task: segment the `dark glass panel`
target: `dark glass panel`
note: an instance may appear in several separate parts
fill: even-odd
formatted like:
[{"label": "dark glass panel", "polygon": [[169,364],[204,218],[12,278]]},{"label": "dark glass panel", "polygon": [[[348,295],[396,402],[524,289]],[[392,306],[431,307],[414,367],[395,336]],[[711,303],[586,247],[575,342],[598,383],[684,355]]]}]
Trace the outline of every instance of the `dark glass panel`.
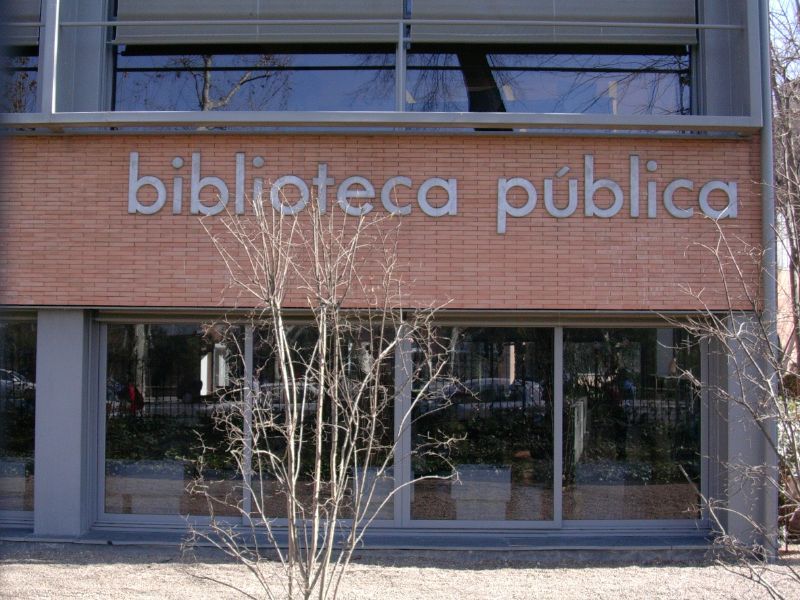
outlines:
[{"label": "dark glass panel", "polygon": [[[292,348],[291,362],[297,386],[298,402],[302,399],[302,390],[307,390],[300,414],[305,433],[302,439],[301,464],[297,492],[301,506],[311,507],[313,490],[314,451],[318,434],[322,434],[323,444],[322,463],[323,495],[330,493],[332,436],[331,416],[334,405],[332,394],[319,390],[330,390],[335,383],[338,387],[339,434],[344,437],[345,429],[359,439],[356,451],[358,464],[370,463],[364,470],[346,473],[351,482],[347,495],[352,497],[353,478],[358,477],[365,495],[364,504],[369,500],[365,513],[367,518],[393,519],[393,498],[384,503],[394,486],[391,458],[383,476],[380,472],[394,443],[394,355],[385,356],[378,366],[375,362],[385,345],[379,332],[363,322],[343,320],[337,324],[341,329],[337,344],[332,332],[327,339],[327,350],[330,357],[338,344],[338,357],[326,363],[326,374],[321,384],[319,356],[315,351],[320,349],[319,330],[311,326],[299,325],[286,327],[287,344]],[[285,421],[284,411],[291,408],[286,399],[285,385],[269,328],[256,331],[254,355],[255,378],[258,386],[254,409],[254,447],[265,454],[255,453],[253,488],[257,503],[266,517],[285,518],[287,514],[285,479],[276,474],[267,457],[272,454],[285,464],[286,444],[282,431]],[[357,401],[359,405],[358,417],[348,423],[343,415]],[[350,518],[353,513],[352,505],[346,500],[339,517]],[[324,426],[317,426],[317,409],[321,396]],[[360,384],[375,381],[367,388],[373,392],[364,394]],[[377,382],[366,375],[377,367]],[[380,417],[373,423],[370,417],[374,409]],[[392,339],[393,333],[383,332],[383,340]],[[369,433],[374,423],[375,429],[370,441]],[[356,420],[359,424],[358,431],[352,427]]]},{"label": "dark glass panel", "polygon": [[565,519],[694,519],[699,517],[697,492],[700,484],[700,397],[698,388],[700,356],[699,345],[690,343],[685,332],[678,329],[564,329],[564,455],[563,498]]},{"label": "dark glass panel", "polygon": [[188,487],[202,475],[210,496],[221,500],[212,504],[215,515],[239,515],[236,505],[241,501],[241,483],[238,470],[227,449],[224,429],[218,425],[222,417],[235,419],[239,409],[241,377],[240,330],[209,328],[194,324],[166,325],[146,324],[124,325],[110,324],[108,328],[106,397],[105,508],[107,513],[144,514],[209,514],[209,500],[202,494],[188,492]]},{"label": "dark glass panel", "polygon": [[[413,478],[429,478],[414,483],[410,511],[413,520],[551,520],[553,516],[553,329],[465,328],[443,328],[438,331],[437,345],[448,358],[446,370],[430,387],[430,391],[414,410],[412,428]],[[418,360],[415,369],[414,398],[430,377],[425,368]],[[452,437],[458,440],[446,454],[430,444],[445,437]],[[453,469],[459,475],[456,480],[448,479]]]},{"label": "dark glass panel", "polygon": [[390,110],[394,109],[394,52],[377,50],[291,52],[278,48],[261,50],[244,47],[235,54],[229,46],[224,53],[199,54],[196,49],[167,49],[150,51],[138,47],[127,52],[123,47],[117,53],[114,110],[236,110],[243,111]]},{"label": "dark glass panel", "polygon": [[36,358],[36,323],[29,321],[0,321],[0,510],[33,511],[34,477],[34,445]]},{"label": "dark glass panel", "polygon": [[37,48],[25,48],[12,53],[9,49],[4,53],[0,52],[0,100],[0,112],[17,113],[35,112],[37,104],[38,62]]},{"label": "dark glass panel", "polygon": [[496,112],[634,114],[688,114],[690,110],[690,73],[688,52],[684,50],[664,53],[621,54],[553,51],[499,51],[479,46],[463,46],[444,51],[423,49],[409,52],[406,100],[409,111],[451,111]]}]

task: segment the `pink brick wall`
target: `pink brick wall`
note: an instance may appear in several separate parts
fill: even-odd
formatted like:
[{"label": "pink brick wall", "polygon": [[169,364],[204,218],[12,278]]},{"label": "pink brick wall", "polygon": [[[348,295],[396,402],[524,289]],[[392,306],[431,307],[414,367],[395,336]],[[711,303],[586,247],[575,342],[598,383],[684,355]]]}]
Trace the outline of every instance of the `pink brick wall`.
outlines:
[{"label": "pink brick wall", "polygon": [[[621,138],[528,138],[444,135],[386,135],[129,135],[6,138],[0,162],[4,175],[0,187],[0,303],[8,305],[61,305],[162,307],[213,307],[219,305],[226,279],[225,270],[197,218],[188,212],[191,153],[202,152],[202,175],[223,177],[233,189],[235,152],[247,153],[247,185],[255,173],[269,180],[288,173],[302,177],[310,186],[319,162],[325,162],[337,185],[347,176],[367,176],[378,190],[387,178],[402,174],[414,180],[413,193],[399,187],[401,201],[410,201],[422,180],[433,176],[458,179],[458,215],[435,218],[424,215],[414,201],[412,214],[401,218],[399,263],[409,284],[408,292],[421,302],[450,302],[449,308],[526,309],[675,310],[696,308],[698,303],[681,288],[703,289],[703,299],[715,309],[727,305],[715,260],[697,244],[716,244],[717,227],[697,209],[697,188],[714,179],[738,182],[739,217],[719,222],[736,247],[760,241],[759,140],[704,141]],[[595,155],[595,179],[611,177],[621,185],[627,199],[623,210],[611,219],[583,216],[583,155]],[[169,195],[166,207],[156,215],[127,214],[129,152],[140,152],[139,176],[156,175],[165,182]],[[538,188],[538,205],[529,217],[509,219],[506,235],[497,234],[497,178],[526,177]],[[560,220],[545,212],[542,181],[554,177],[556,202],[564,206],[569,177],[580,179],[578,212]],[[696,208],[692,219],[678,219],[667,214],[659,195],[669,181],[684,177],[698,184],[694,192],[678,191],[675,203]],[[629,213],[628,155],[641,157],[641,216],[633,219]],[[658,218],[646,218],[646,180],[659,181]],[[175,216],[171,210],[172,176],[184,176],[183,213]],[[253,169],[251,159],[258,154],[267,160],[263,168]],[[187,163],[179,172],[169,163],[177,155]],[[644,169],[647,160],[659,162],[655,175]],[[609,205],[610,195],[598,191],[597,204]],[[556,172],[565,165],[572,169],[563,179],[555,179]],[[331,210],[337,212],[335,188],[328,193]],[[754,268],[746,266],[748,282],[758,282]],[[375,214],[387,214],[377,198]],[[295,296],[291,302],[302,306],[302,298]],[[140,190],[144,202],[151,190]]]}]

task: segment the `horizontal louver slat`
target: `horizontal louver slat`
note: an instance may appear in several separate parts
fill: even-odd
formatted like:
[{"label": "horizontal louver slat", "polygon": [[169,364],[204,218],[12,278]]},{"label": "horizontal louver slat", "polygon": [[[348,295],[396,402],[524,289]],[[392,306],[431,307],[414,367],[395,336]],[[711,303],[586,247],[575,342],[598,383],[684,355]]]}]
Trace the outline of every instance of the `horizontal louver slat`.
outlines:
[{"label": "horizontal louver slat", "polygon": [[37,46],[39,42],[39,26],[19,26],[14,23],[38,23],[40,19],[41,0],[0,0],[0,38],[3,44],[9,46]]},{"label": "horizontal louver slat", "polygon": [[[302,20],[339,19],[343,20],[386,19],[402,18],[403,0],[372,0],[368,3],[357,0],[224,0],[119,0],[117,18],[121,21],[151,20],[156,21],[195,20]],[[170,25],[163,26],[147,25],[120,26],[116,28],[115,42],[127,44],[141,44],[246,43],[250,42],[273,43],[315,42],[320,43],[347,42],[394,42],[397,38],[397,26],[393,24],[354,23],[350,24],[326,24],[236,25],[194,25],[190,26]]]},{"label": "horizontal louver slat", "polygon": [[[673,25],[696,23],[695,0],[612,0],[588,2],[584,0],[506,0],[502,2],[487,2],[483,0],[414,0],[412,18],[423,20],[482,20],[647,23]],[[122,21],[226,20],[269,19],[283,20],[324,19],[356,20],[361,19],[399,19],[403,13],[403,0],[372,0],[367,4],[360,0],[226,0],[118,0],[118,19]],[[397,39],[397,28],[395,24],[354,23],[350,24],[208,25],[133,25],[116,27],[116,43],[137,44],[167,43],[308,42],[391,42]],[[621,42],[643,44],[690,44],[696,42],[696,31],[691,27],[635,27],[503,25],[481,25],[433,23],[415,23],[410,30],[413,41],[511,43],[578,43]]]},{"label": "horizontal louver slat", "polygon": [[[414,0],[412,16],[416,19],[442,19],[580,22],[617,23],[650,23],[663,25],[694,24],[696,20],[694,0],[505,0],[501,2],[486,2],[482,0]],[[696,32],[694,28],[671,27],[667,28],[568,26],[483,25],[479,27],[467,25],[417,23],[412,28],[413,41],[512,43],[606,43],[611,42],[641,44],[696,44]]]}]

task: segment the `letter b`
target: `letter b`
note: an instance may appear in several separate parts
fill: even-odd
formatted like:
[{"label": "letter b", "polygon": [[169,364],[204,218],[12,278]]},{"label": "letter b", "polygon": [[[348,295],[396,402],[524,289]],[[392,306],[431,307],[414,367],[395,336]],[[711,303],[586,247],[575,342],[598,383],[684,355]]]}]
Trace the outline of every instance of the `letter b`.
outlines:
[{"label": "letter b", "polygon": [[[595,216],[603,218],[610,218],[617,214],[622,207],[624,199],[622,191],[619,185],[613,180],[607,179],[594,180],[594,159],[593,155],[585,155],[585,216]],[[614,202],[607,208],[601,208],[596,205],[594,201],[594,196],[597,190],[602,188],[608,189],[614,195]]]},{"label": "letter b", "polygon": [[[191,188],[191,214],[215,215],[222,211],[227,204],[229,197],[228,187],[223,180],[217,177],[200,177],[200,153],[192,153]],[[203,188],[208,186],[216,188],[218,192],[218,199],[217,203],[211,206],[204,205],[200,200],[200,193]]]},{"label": "letter b", "polygon": [[[139,158],[138,152],[130,152],[129,180],[128,205],[128,212],[149,215],[156,213],[163,208],[167,195],[164,183],[156,177],[152,176],[144,176],[140,178],[138,174]],[[151,205],[144,205],[139,201],[138,196],[139,191],[142,187],[150,185],[156,190],[156,199]]]}]

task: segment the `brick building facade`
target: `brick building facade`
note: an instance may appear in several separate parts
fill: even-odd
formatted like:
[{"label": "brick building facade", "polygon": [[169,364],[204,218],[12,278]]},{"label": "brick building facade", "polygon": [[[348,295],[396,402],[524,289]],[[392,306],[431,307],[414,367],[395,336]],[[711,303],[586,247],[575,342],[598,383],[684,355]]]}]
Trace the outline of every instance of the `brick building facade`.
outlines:
[{"label": "brick building facade", "polygon": [[[399,432],[395,484],[432,472],[443,479],[398,494],[375,530],[406,548],[413,538],[426,547],[459,545],[471,535],[502,546],[514,535],[530,535],[531,544],[704,548],[713,529],[704,499],[717,498],[761,523],[774,522],[777,501],[765,481],[741,495],[730,460],[774,466],[768,443],[740,422],[738,408],[714,391],[735,389],[734,357],[686,333],[680,322],[708,310],[747,325],[755,309],[774,310],[774,290],[762,282],[762,265],[773,266],[769,108],[764,89],[765,1],[596,2],[492,2],[433,0],[330,3],[235,0],[222,13],[215,2],[44,0],[8,3],[0,167],[0,531],[34,539],[87,539],[180,530],[186,516],[200,522],[211,517],[186,489],[195,467],[189,436],[209,429],[209,416],[235,378],[251,382],[262,356],[251,347],[239,363],[210,324],[224,314],[247,340],[259,335],[243,317],[252,302],[235,290],[210,238],[226,213],[249,215],[248,201],[260,192],[303,216],[303,203],[326,203],[327,212],[372,213],[393,236],[409,309],[441,304],[439,332],[459,388],[437,383],[442,409]],[[414,455],[427,428],[464,433],[452,477]],[[304,297],[292,289],[287,296],[302,340]],[[721,260],[712,252],[724,237],[735,261]],[[412,384],[396,369],[394,390]],[[741,291],[759,289],[759,307]],[[229,482],[237,478],[221,467],[215,476]],[[749,260],[764,248],[764,264]],[[276,383],[259,375],[261,390]]]}]

